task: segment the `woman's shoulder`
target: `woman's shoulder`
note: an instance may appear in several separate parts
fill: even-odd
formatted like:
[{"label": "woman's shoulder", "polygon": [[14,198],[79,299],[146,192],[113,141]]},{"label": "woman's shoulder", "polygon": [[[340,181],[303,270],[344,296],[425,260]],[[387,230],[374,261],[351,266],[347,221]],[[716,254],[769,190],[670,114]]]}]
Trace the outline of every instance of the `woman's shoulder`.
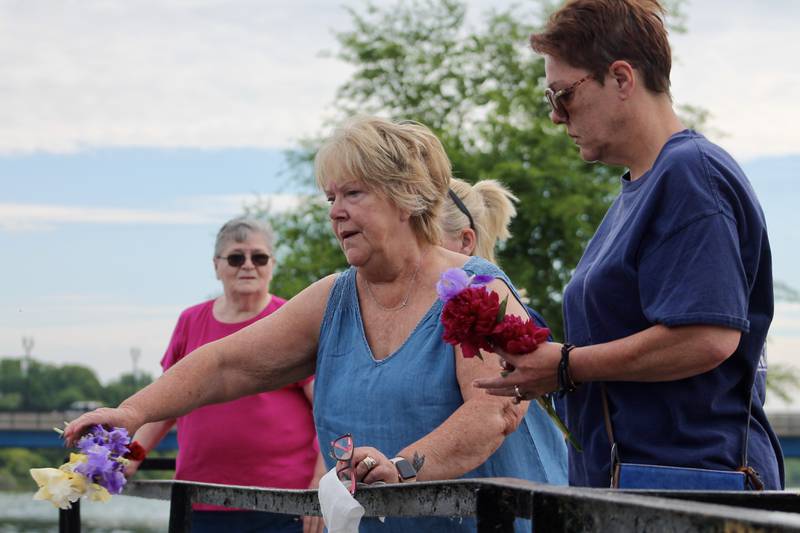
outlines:
[{"label": "woman's shoulder", "polygon": [[495,264],[481,257],[475,256],[471,256],[464,264],[462,268],[466,271],[478,275],[490,275],[496,277],[505,277],[505,273]]},{"label": "woman's shoulder", "polygon": [[193,321],[207,318],[207,317],[212,315],[213,306],[216,299],[215,298],[194,305],[184,309],[180,314],[179,321]]}]

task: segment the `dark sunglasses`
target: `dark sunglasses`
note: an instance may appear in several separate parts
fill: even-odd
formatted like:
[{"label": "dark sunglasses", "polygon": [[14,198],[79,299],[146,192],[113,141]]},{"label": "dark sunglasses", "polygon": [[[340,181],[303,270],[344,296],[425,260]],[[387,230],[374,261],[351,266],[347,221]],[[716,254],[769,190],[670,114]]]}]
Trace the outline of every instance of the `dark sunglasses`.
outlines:
[{"label": "dark sunglasses", "polygon": [[337,461],[336,472],[338,477],[347,488],[351,494],[354,494],[356,489],[356,478],[354,470],[353,460],[354,443],[352,435],[348,433],[333,440],[331,444],[330,456]]},{"label": "dark sunglasses", "polygon": [[569,99],[569,98],[582,83],[592,78],[591,73],[567,87],[558,91],[554,91],[550,88],[545,88],[545,97],[554,112],[560,116],[566,118],[570,116],[563,102]]},{"label": "dark sunglasses", "polygon": [[[230,254],[227,256],[217,256],[217,258],[226,260],[229,266],[237,268],[243,266],[246,261],[246,254],[237,252]],[[255,266],[263,266],[267,265],[270,259],[270,255],[263,253],[254,253],[250,255],[252,262]]]}]

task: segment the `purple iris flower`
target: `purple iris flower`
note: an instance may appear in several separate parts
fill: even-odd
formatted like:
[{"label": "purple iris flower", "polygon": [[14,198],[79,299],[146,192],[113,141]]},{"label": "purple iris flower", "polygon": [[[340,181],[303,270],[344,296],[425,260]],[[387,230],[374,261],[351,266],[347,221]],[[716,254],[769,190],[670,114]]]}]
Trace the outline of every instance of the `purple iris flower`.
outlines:
[{"label": "purple iris flower", "polygon": [[113,430],[107,433],[107,445],[111,453],[116,456],[124,456],[129,450],[127,445],[130,441],[129,435],[126,429],[122,428],[114,428]]},{"label": "purple iris flower", "polygon": [[117,461],[114,461],[111,457],[110,451],[106,448],[99,444],[95,444],[84,451],[87,457],[87,461],[79,464],[75,467],[75,471],[83,475],[90,480],[95,482],[103,477],[105,473],[113,471]]},{"label": "purple iris flower", "polygon": [[464,270],[456,268],[452,268],[445,271],[441,276],[436,285],[437,293],[440,300],[447,302],[469,286],[469,276]]},{"label": "purple iris flower", "polygon": [[441,276],[436,285],[437,294],[440,300],[446,302],[459,294],[460,292],[469,287],[481,287],[492,281],[495,277],[487,275],[480,275],[470,276],[462,269],[452,268],[445,271]]},{"label": "purple iris flower", "polygon": [[121,493],[123,488],[126,483],[126,479],[121,469],[115,469],[111,471],[105,472],[97,482],[103,487],[107,489],[110,494],[117,494]]}]

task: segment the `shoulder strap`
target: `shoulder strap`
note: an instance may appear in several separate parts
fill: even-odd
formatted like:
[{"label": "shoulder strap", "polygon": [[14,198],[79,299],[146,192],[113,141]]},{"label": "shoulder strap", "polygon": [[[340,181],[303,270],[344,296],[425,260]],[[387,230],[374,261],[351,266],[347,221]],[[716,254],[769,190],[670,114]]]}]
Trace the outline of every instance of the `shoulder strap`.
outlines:
[{"label": "shoulder strap", "polygon": [[611,422],[610,413],[608,405],[607,393],[605,383],[601,381],[600,385],[605,427],[609,441],[611,452],[610,462],[611,476],[610,488],[618,488],[619,482],[620,462],[618,448],[613,435],[613,427]]}]

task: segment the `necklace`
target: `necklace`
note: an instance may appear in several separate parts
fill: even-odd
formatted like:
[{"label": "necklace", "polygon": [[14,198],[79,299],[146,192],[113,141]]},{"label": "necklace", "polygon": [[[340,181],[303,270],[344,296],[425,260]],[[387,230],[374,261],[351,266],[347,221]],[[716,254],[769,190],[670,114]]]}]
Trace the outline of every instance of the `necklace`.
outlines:
[{"label": "necklace", "polygon": [[402,302],[393,307],[386,307],[379,302],[372,291],[371,284],[365,277],[363,278],[366,285],[367,291],[375,305],[380,309],[387,312],[392,312],[400,310],[407,306],[413,287],[416,277],[421,267],[423,257],[420,257],[420,260],[409,283],[405,296]]}]

